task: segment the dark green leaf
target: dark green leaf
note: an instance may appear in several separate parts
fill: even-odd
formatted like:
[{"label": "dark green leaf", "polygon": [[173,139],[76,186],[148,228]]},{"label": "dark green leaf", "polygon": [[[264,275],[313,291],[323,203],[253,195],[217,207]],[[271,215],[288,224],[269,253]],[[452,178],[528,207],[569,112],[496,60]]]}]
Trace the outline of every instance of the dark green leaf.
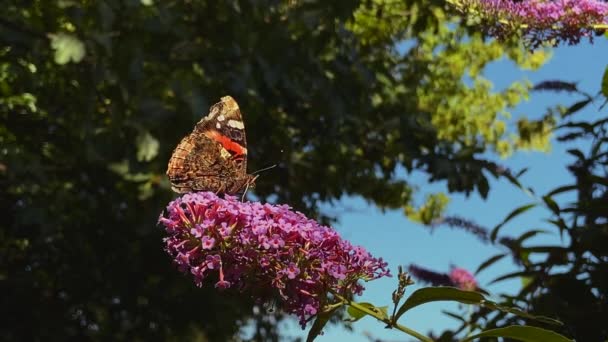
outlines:
[{"label": "dark green leaf", "polygon": [[562,335],[556,333],[552,331],[530,326],[510,326],[510,327],[487,330],[481,333],[465,338],[462,342],[472,341],[484,337],[504,337],[526,342],[571,342],[573,341]]},{"label": "dark green leaf", "polygon": [[509,307],[504,305],[500,305],[494,302],[490,301],[485,301],[482,305],[490,309],[496,310],[516,315],[525,318],[545,323],[555,325],[562,325],[562,322],[552,318],[544,316],[533,315],[515,307]]},{"label": "dark green leaf", "polygon": [[577,102],[568,108],[562,115],[564,118],[573,114],[579,111],[592,102],[592,99],[586,99],[578,102]]},{"label": "dark green leaf", "polygon": [[562,186],[555,189],[548,193],[546,196],[552,197],[555,195],[565,192],[572,191],[577,189],[577,186],[575,185],[569,185],[565,186]]},{"label": "dark green leaf", "polygon": [[478,179],[477,186],[479,193],[483,199],[486,199],[488,195],[490,187],[487,178],[483,177],[482,176],[479,180]]},{"label": "dark green leaf", "polygon": [[518,245],[520,245],[526,240],[539,234],[544,233],[542,234],[548,233],[548,231],[539,229],[535,230],[531,230],[524,233],[518,237],[516,241],[517,241]]},{"label": "dark green leaf", "polygon": [[518,271],[516,272],[508,273],[504,275],[498,277],[491,281],[490,284],[492,284],[505,280],[515,278],[528,276],[537,275],[538,272],[532,271]]},{"label": "dark green leaf", "polygon": [[340,307],[335,307],[330,310],[321,312],[317,316],[312,326],[311,327],[306,340],[308,342],[312,342],[322,331],[325,326],[328,322],[332,314]]},{"label": "dark green leaf", "polygon": [[547,206],[555,215],[559,215],[560,211],[560,209],[558,205],[550,196],[546,195],[547,196],[543,196],[542,198],[544,202]]},{"label": "dark green leaf", "polygon": [[419,289],[412,293],[398,310],[395,316],[395,320],[397,320],[407,311],[415,307],[426,303],[440,301],[455,301],[466,304],[477,304],[484,300],[484,296],[480,293],[476,292],[466,291],[451,287],[430,287]]},{"label": "dark green leaf", "polygon": [[532,203],[517,208],[512,211],[502,222],[492,229],[490,240],[491,238],[491,241],[495,241],[499,231],[502,226],[503,226],[512,219],[517,216],[537,206],[537,204],[533,203]]},{"label": "dark green leaf", "polygon": [[490,266],[496,262],[500,260],[508,254],[503,253],[502,254],[498,254],[494,256],[493,256],[485,261],[479,266],[475,272],[475,274],[477,274],[486,268]]},{"label": "dark green leaf", "polygon": [[584,153],[577,149],[571,149],[567,150],[568,153],[576,157],[580,160],[584,160],[585,158],[585,157]]},{"label": "dark green leaf", "polygon": [[518,178],[525,174],[529,169],[528,168],[524,168],[515,174],[515,178]]}]

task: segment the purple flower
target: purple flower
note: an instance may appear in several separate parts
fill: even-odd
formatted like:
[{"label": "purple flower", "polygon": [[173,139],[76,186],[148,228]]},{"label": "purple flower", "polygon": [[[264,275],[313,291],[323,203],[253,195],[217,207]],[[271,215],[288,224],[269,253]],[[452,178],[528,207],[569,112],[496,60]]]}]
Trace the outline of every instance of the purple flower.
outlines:
[{"label": "purple flower", "polygon": [[268,242],[271,248],[277,249],[284,246],[285,244],[285,243],[278,234],[272,234],[274,235],[270,238]]},{"label": "purple flower", "polygon": [[364,288],[359,280],[371,280],[390,275],[385,262],[372,256],[362,248],[353,246],[330,228],[319,224],[300,213],[292,211],[289,206],[264,204],[256,202],[240,202],[236,197],[228,196],[223,199],[210,192],[187,193],[170,203],[159,221],[166,229],[165,249],[174,259],[179,268],[192,274],[198,287],[209,283],[207,279],[215,279],[215,287],[219,289],[234,288],[261,300],[281,299],[281,306],[288,313],[298,315],[302,327],[318,312],[322,305],[330,304],[334,297],[328,295],[328,288],[347,297],[356,294],[361,294]]},{"label": "purple flower", "polygon": [[305,313],[311,316],[316,314],[317,312],[317,310],[313,305],[307,304],[304,309]]},{"label": "purple flower", "polygon": [[203,249],[208,250],[212,249],[215,245],[215,238],[207,236],[203,236],[201,240],[202,246]]},{"label": "purple flower", "polygon": [[222,237],[226,237],[230,235],[232,231],[232,227],[227,223],[226,222],[222,222],[220,226],[219,231]]},{"label": "purple flower", "polygon": [[345,266],[343,265],[331,265],[329,268],[329,274],[333,277],[339,280],[342,280],[346,278],[346,274],[347,270]]},{"label": "purple flower", "polygon": [[219,255],[206,255],[204,265],[209,269],[218,269],[221,265],[221,259]]},{"label": "purple flower", "polygon": [[215,284],[215,286],[216,288],[221,289],[226,289],[230,287],[231,285],[231,283],[227,281],[223,280],[219,281]]},{"label": "purple flower", "polygon": [[525,0],[521,1],[505,0],[463,0],[457,3],[450,2],[460,11],[468,15],[475,15],[482,19],[484,27],[488,34],[501,39],[517,35],[521,33],[529,45],[534,48],[546,42],[556,45],[563,41],[572,44],[578,43],[582,37],[588,37],[591,41],[594,31],[594,25],[608,25],[608,2],[596,0]]},{"label": "purple flower", "polygon": [[436,272],[413,264],[409,266],[408,271],[412,276],[422,282],[430,284],[434,286],[454,286],[454,284],[448,275],[443,273]]},{"label": "purple flower", "polygon": [[295,263],[291,262],[285,271],[285,275],[286,273],[289,279],[294,279],[300,272],[299,268],[297,267]]},{"label": "purple flower", "polygon": [[408,269],[409,273],[415,278],[425,283],[428,283],[435,286],[452,286],[463,290],[472,291],[477,289],[477,283],[473,275],[468,271],[462,268],[452,267],[452,268],[449,274],[436,272],[416,265],[410,265]]}]

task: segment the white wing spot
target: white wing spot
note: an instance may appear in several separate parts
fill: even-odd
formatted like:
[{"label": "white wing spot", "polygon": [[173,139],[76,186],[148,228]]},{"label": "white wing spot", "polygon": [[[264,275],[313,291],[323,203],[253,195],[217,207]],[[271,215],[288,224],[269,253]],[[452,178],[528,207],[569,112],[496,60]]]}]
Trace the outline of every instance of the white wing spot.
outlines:
[{"label": "white wing spot", "polygon": [[211,118],[217,115],[219,111],[218,110],[217,108],[213,107],[208,115],[208,118]]},{"label": "white wing spot", "polygon": [[229,120],[228,122],[228,126],[239,129],[244,129],[244,125],[242,121],[233,120]]},{"label": "white wing spot", "polygon": [[218,121],[223,121],[225,120],[225,116],[223,115],[219,115],[217,118]]},{"label": "white wing spot", "polygon": [[221,124],[219,123],[220,122],[216,123],[216,128],[219,129],[221,128]]},{"label": "white wing spot", "polygon": [[220,154],[222,158],[227,159],[231,157],[232,156],[230,152],[224,148],[222,147],[221,151],[220,149]]}]

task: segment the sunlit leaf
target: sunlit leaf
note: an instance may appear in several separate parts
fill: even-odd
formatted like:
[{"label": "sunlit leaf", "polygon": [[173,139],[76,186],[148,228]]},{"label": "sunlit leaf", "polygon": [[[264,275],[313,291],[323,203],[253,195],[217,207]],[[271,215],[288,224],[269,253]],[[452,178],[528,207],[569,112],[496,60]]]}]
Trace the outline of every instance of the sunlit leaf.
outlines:
[{"label": "sunlit leaf", "polygon": [[[351,305],[349,305],[347,311],[349,317],[344,320],[354,322],[359,320],[367,315],[366,313]],[[377,307],[370,303],[366,302],[361,302],[356,304],[376,312],[381,313],[384,318],[388,318],[388,307],[386,306],[381,307]]]},{"label": "sunlit leaf", "polygon": [[148,132],[145,132],[138,135],[136,139],[137,151],[137,161],[149,161],[153,159],[157,156],[159,150],[160,142]]},{"label": "sunlit leaf", "polygon": [[59,33],[53,33],[48,35],[51,42],[51,47],[55,50],[54,57],[54,61],[58,64],[62,65],[71,61],[78,64],[85,56],[85,47],[83,42],[74,35],[61,32]]}]

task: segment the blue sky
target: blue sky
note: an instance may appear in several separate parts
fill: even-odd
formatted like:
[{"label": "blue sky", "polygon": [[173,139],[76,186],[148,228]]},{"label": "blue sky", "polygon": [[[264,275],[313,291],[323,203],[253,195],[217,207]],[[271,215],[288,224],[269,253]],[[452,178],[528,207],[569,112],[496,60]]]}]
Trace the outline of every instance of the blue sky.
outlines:
[{"label": "blue sky", "polygon": [[[481,244],[477,239],[462,232],[444,227],[436,229],[433,233],[421,226],[409,221],[400,211],[383,212],[357,198],[350,198],[343,201],[341,207],[350,209],[340,211],[340,207],[329,210],[340,213],[340,223],[335,226],[342,236],[355,244],[362,245],[374,255],[386,259],[394,274],[399,264],[406,265],[414,263],[440,271],[447,271],[450,264],[473,270],[487,258],[500,252],[499,248]],[[507,60],[493,63],[487,70],[484,76],[494,83],[496,89],[501,89],[516,80],[527,79],[533,83],[553,79],[578,82],[579,89],[593,93],[599,90],[602,75],[608,57],[608,41],[600,36],[593,45],[586,42],[576,46],[564,46],[554,49],[552,58],[544,67],[534,72],[520,70]],[[462,195],[454,194],[447,213],[470,218],[487,227],[494,227],[514,208],[535,200],[504,180],[491,180],[491,189],[488,200],[484,201],[476,194],[467,198]],[[571,182],[572,178],[564,166],[573,160],[565,151],[573,146],[555,143],[550,153],[521,152],[501,162],[515,171],[528,166],[529,170],[522,178],[524,184],[533,188],[537,194],[543,194],[558,186]],[[387,341],[408,340],[408,336],[396,331],[384,329],[383,325],[368,317],[354,324],[354,332],[349,332],[341,327],[328,327],[318,341],[340,341],[357,342],[370,341],[361,333],[366,331],[376,338]],[[437,303],[416,308],[401,318],[401,323],[421,333],[457,326],[457,322],[441,313],[445,308],[456,312],[457,306],[453,304]],[[512,111],[514,117],[524,114],[537,119],[544,113],[547,107],[558,104],[570,105],[576,98],[554,93],[534,93],[528,102],[522,103]],[[507,258],[477,276],[481,286],[495,293],[515,293],[520,287],[519,281],[511,280],[487,287],[488,282],[497,276],[516,269],[510,260]],[[542,221],[550,216],[546,210],[539,208],[530,211],[512,221],[503,228],[503,234],[514,236],[533,228],[551,228]],[[381,305],[390,305],[390,296],[397,283],[394,277],[366,283],[367,290],[359,300]],[[420,189],[421,198],[427,193],[445,190],[445,183],[428,184],[424,173],[406,176]],[[284,324],[281,331],[291,337],[306,336],[307,331],[302,331],[294,324]],[[536,237],[531,243],[560,243],[559,237],[555,234]],[[586,110],[580,119],[600,115],[591,108]],[[585,143],[577,142],[575,147],[585,147]],[[417,287],[408,288],[409,293]],[[559,198],[565,202],[569,198]]]}]

